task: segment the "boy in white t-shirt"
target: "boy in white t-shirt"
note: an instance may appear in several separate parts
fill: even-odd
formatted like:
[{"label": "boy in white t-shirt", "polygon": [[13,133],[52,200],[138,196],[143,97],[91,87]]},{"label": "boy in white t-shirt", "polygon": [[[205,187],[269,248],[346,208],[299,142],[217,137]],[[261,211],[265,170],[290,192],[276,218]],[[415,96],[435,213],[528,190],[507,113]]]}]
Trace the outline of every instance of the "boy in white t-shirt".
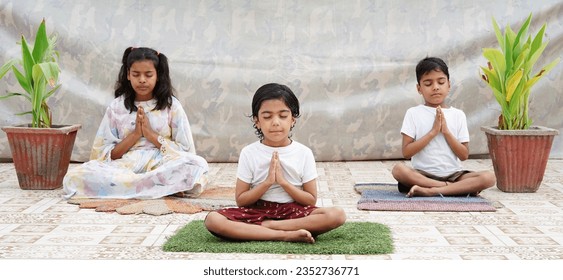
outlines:
[{"label": "boy in white t-shirt", "polygon": [[450,90],[450,84],[448,68],[446,64],[441,58],[427,57],[419,62],[416,67],[417,89],[419,93],[424,99],[424,105],[419,105],[408,109],[405,115],[401,130],[403,156],[407,159],[411,159],[412,168],[402,163],[395,165],[392,171],[393,176],[398,182],[399,191],[409,197],[418,196],[431,196],[442,195],[446,196],[465,195],[476,195],[483,190],[493,186],[497,182],[493,171],[485,171],[475,172],[462,169],[461,161],[466,160],[469,155],[468,143],[469,139],[466,117],[463,111],[447,105],[445,100]]},{"label": "boy in white t-shirt", "polygon": [[257,240],[271,240],[295,242],[314,243],[316,236],[341,226],[346,220],[345,212],[340,207],[317,207],[317,173],[315,160],[311,149],[291,139],[291,132],[299,115],[299,100],[287,86],[271,83],[260,87],[255,93],[252,103],[252,115],[255,131],[260,140],[243,148],[239,157],[235,195],[236,202],[239,207],[222,209],[208,213],[204,224],[211,233],[221,238],[240,241]]}]

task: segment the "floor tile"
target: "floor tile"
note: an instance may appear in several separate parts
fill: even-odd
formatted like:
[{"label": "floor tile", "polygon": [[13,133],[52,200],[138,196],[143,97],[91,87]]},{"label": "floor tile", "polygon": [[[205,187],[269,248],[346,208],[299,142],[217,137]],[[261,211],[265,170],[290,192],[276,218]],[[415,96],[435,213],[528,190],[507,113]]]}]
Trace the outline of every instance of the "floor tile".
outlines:
[{"label": "floor tile", "polygon": [[[0,163],[0,259],[126,260],[336,260],[497,260],[563,260],[563,160],[553,159],[548,162],[543,184],[537,192],[528,194],[505,193],[494,187],[480,193],[497,207],[497,212],[424,212],[368,211],[358,210],[356,204],[360,196],[353,188],[355,182],[395,183],[391,173],[392,167],[400,161],[318,162],[318,206],[342,206],[349,221],[367,221],[385,224],[391,229],[395,250],[391,254],[379,255],[297,255],[249,254],[169,253],[161,249],[166,240],[192,220],[204,220],[206,212],[189,215],[185,214],[172,214],[160,216],[143,215],[122,215],[78,208],[62,199],[62,190],[44,191],[20,190],[12,163]],[[209,179],[216,185],[233,186],[236,179],[236,163],[210,163]],[[463,163],[469,170],[492,170],[490,159],[472,159]]]}]

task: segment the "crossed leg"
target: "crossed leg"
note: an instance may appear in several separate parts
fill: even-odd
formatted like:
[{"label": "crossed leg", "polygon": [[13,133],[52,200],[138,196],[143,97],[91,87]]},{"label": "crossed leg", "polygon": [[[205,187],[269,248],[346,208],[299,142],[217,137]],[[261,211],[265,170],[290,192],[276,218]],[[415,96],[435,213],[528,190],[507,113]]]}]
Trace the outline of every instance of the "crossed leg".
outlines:
[{"label": "crossed leg", "polygon": [[466,173],[461,176],[454,182],[447,182],[433,179],[427,177],[415,170],[401,163],[393,167],[392,174],[396,180],[406,185],[412,185],[412,189],[407,193],[407,197],[420,196],[431,196],[442,195],[447,196],[471,194],[478,194],[483,190],[493,186],[496,182],[495,174],[491,171],[483,171]]},{"label": "crossed leg", "polygon": [[269,240],[295,242],[314,243],[315,241],[314,236],[327,232],[340,226],[345,222],[346,218],[344,211],[339,208],[332,207],[330,208],[318,208],[312,211],[310,215],[302,218],[283,220],[266,220],[259,225],[229,220],[224,216],[216,212],[210,212],[205,219],[205,225],[208,230],[220,236],[235,240],[246,241],[254,240],[259,241]]}]

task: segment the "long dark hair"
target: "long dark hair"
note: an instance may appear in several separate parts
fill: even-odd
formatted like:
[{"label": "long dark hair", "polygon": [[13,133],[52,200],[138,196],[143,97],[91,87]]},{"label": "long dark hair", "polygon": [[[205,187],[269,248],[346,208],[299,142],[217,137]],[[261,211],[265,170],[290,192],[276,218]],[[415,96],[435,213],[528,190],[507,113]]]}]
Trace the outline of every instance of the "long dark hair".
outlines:
[{"label": "long dark hair", "polygon": [[137,48],[129,47],[124,52],[122,60],[122,64],[115,87],[115,96],[116,98],[124,94],[125,98],[124,105],[130,112],[137,111],[137,108],[134,103],[135,99],[135,92],[131,85],[130,81],[127,79],[128,73],[133,63],[140,61],[148,60],[152,61],[157,72],[157,81],[153,93],[153,97],[158,101],[154,110],[161,110],[165,108],[170,108],[172,104],[172,98],[174,95],[174,89],[172,86],[169,71],[168,58],[163,54],[158,52],[153,49],[144,47]]},{"label": "long dark hair", "polygon": [[290,110],[292,115],[295,119],[299,118],[300,114],[299,109],[299,100],[291,90],[290,88],[284,85],[279,84],[275,83],[270,83],[262,86],[258,89],[254,95],[252,102],[252,115],[250,116],[253,121],[253,127],[256,129],[255,134],[260,138],[258,139],[263,140],[264,136],[261,130],[255,124],[254,120],[258,118],[260,108],[263,102],[269,100],[282,100],[285,104]]}]

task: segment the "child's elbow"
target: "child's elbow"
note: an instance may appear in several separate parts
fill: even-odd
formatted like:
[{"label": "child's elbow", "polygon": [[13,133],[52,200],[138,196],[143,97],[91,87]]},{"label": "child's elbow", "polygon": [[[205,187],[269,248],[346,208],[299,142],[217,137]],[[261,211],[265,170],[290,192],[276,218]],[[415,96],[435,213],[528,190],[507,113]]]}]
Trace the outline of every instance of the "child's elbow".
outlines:
[{"label": "child's elbow", "polygon": [[459,159],[462,161],[464,161],[468,159],[469,157],[469,155],[468,154],[464,154],[460,156],[459,155]]},{"label": "child's elbow", "polygon": [[250,205],[253,203],[247,203],[249,202],[241,200],[238,198],[236,198],[235,201],[237,207],[245,207]]}]

